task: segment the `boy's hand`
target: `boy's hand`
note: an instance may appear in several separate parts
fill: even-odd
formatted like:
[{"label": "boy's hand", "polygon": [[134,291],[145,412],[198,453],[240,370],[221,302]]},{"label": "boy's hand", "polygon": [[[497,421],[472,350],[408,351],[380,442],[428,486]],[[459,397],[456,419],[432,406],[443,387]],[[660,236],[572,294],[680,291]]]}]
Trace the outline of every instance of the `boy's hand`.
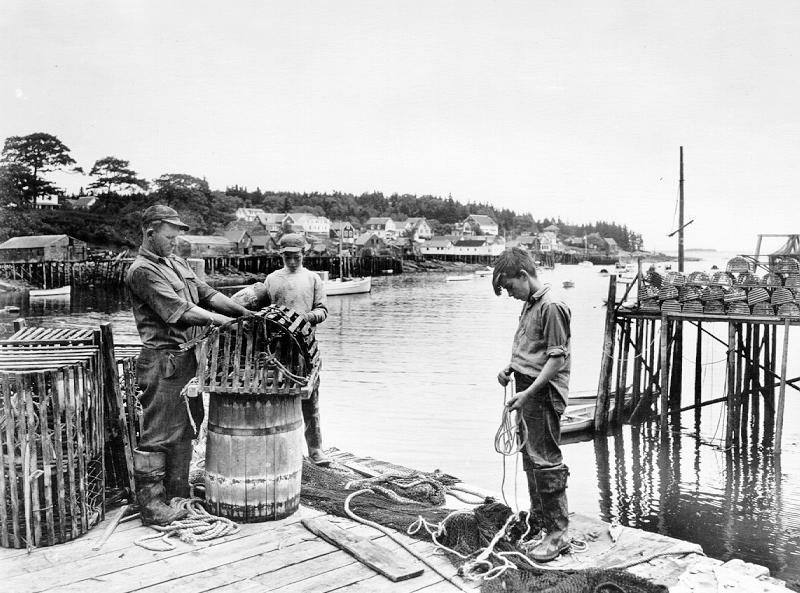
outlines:
[{"label": "boy's hand", "polygon": [[512,370],[509,365],[500,371],[497,376],[497,379],[500,385],[504,387],[507,386],[510,381],[510,377],[512,372]]},{"label": "boy's hand", "polygon": [[512,397],[505,405],[512,411],[521,412],[522,408],[529,396],[526,392],[519,392]]}]

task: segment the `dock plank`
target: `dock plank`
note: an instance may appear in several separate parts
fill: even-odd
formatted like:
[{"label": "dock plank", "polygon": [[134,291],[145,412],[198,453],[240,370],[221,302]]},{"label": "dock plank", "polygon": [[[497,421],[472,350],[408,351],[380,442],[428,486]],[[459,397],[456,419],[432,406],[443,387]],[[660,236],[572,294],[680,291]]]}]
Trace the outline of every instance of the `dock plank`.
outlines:
[{"label": "dock plank", "polygon": [[[187,555],[198,557],[204,549],[214,547],[214,552],[206,554],[210,563],[225,561],[259,553],[265,550],[260,547],[278,546],[281,537],[288,537],[294,533],[306,538],[307,531],[298,523],[304,513],[298,513],[267,528],[259,528],[259,524],[245,525],[239,533],[206,542],[200,542],[193,546],[176,541],[176,550],[161,552],[153,552],[132,544],[135,537],[130,538],[130,545],[122,550],[107,551],[96,556],[79,559],[31,574],[24,574],[5,580],[4,584],[11,590],[21,593],[32,593],[54,589],[60,591],[73,590],[82,592],[95,590],[106,593],[110,590],[106,583],[123,579],[118,585],[120,591],[135,590],[127,587],[124,578],[129,578],[131,582],[137,582],[141,572],[142,579],[137,587],[141,587],[174,577],[168,575],[183,571],[195,572],[203,567],[187,559]],[[318,512],[305,509],[305,514]],[[153,530],[140,531],[139,536]]]},{"label": "dock plank", "polygon": [[[201,566],[199,571],[173,580],[166,580],[139,590],[148,593],[199,593],[203,591],[213,590],[218,593],[222,591],[238,591],[238,585],[260,575],[270,573],[295,564],[323,556],[338,551],[336,547],[309,532],[303,527],[304,537],[300,537],[295,541],[284,540],[275,548],[259,554],[235,560],[224,565],[206,569]],[[359,529],[365,527],[349,522],[349,527]],[[375,533],[372,528],[364,528]]]},{"label": "dock plank", "polygon": [[317,535],[342,549],[357,559],[361,563],[385,576],[392,581],[399,581],[418,576],[425,570],[420,563],[411,557],[406,560],[402,555],[398,557],[390,553],[384,548],[370,540],[351,533],[329,522],[324,518],[302,519],[302,524],[308,529]]}]

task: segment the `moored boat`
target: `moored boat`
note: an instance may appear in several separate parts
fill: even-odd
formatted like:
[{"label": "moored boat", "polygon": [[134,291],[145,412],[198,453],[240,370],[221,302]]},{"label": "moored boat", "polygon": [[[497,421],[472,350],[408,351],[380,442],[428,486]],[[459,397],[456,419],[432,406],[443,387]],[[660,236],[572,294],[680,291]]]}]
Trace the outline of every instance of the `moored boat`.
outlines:
[{"label": "moored boat", "polygon": [[44,296],[69,296],[71,291],[71,286],[68,285],[66,286],[51,288],[41,289],[31,289],[29,292],[29,296],[33,297]]},{"label": "moored boat", "polygon": [[457,276],[447,276],[445,280],[448,282],[457,281],[463,281],[472,280],[474,276],[470,275],[459,275]]},{"label": "moored boat", "polygon": [[339,278],[325,281],[326,296],[331,296],[369,293],[371,290],[371,277],[359,277],[355,278]]}]

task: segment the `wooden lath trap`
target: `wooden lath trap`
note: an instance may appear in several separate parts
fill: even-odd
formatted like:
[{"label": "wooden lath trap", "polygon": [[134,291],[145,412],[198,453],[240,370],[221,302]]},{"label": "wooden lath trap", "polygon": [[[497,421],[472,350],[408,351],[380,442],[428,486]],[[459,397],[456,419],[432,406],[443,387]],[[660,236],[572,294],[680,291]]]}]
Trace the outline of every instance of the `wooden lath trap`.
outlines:
[{"label": "wooden lath trap", "polygon": [[213,328],[200,342],[198,373],[199,390],[212,393],[234,393],[244,395],[271,394],[309,396],[318,380],[319,366],[319,354],[312,327],[301,314],[287,307],[269,306],[251,317],[238,319],[232,323]]}]

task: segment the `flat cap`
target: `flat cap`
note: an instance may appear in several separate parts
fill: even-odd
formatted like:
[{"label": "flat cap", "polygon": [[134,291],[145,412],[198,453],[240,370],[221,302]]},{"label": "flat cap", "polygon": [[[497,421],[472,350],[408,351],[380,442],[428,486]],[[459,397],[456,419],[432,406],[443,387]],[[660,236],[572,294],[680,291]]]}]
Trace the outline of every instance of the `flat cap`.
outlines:
[{"label": "flat cap", "polygon": [[147,208],[143,213],[142,218],[143,224],[147,224],[151,222],[165,222],[178,227],[184,230],[187,230],[191,227],[182,221],[181,221],[177,211],[170,207],[163,205],[157,204]]},{"label": "flat cap", "polygon": [[279,243],[280,253],[291,252],[302,252],[306,246],[306,242],[303,235],[295,233],[287,233],[280,238]]}]

